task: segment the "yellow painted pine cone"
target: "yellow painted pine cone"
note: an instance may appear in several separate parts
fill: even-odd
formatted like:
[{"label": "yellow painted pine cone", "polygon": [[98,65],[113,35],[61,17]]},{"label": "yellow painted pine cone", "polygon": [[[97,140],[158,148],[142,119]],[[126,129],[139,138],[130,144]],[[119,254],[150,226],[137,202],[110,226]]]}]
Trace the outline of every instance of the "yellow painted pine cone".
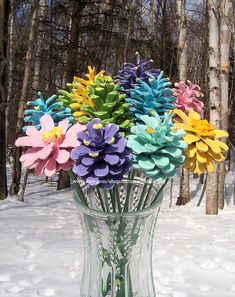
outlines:
[{"label": "yellow painted pine cone", "polygon": [[89,93],[88,88],[93,83],[95,79],[104,77],[104,70],[101,71],[97,74],[95,74],[95,67],[88,66],[88,73],[84,76],[88,79],[79,78],[81,77],[74,76],[73,83],[68,83],[67,85],[70,89],[70,97],[73,101],[74,102],[70,104],[70,107],[73,111],[73,115],[76,119],[79,116],[85,115],[86,113],[81,111],[81,108],[84,103],[89,105],[90,106],[94,106],[93,102],[92,101],[89,97]]},{"label": "yellow painted pine cone", "polygon": [[228,133],[223,130],[218,130],[211,124],[206,120],[202,120],[199,114],[190,109],[188,117],[182,110],[175,109],[174,112],[177,116],[175,119],[175,127],[186,131],[186,135],[183,140],[188,144],[188,148],[185,152],[186,159],[185,162],[185,168],[195,173],[201,174],[206,172],[210,173],[214,172],[214,164],[223,161],[225,158],[228,147],[225,143],[217,139],[223,137],[228,137]]}]

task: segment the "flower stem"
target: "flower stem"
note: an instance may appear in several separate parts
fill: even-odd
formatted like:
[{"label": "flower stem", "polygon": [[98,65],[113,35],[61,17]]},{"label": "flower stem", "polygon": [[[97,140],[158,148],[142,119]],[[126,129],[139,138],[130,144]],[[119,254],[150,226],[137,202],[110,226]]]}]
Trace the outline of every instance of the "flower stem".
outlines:
[{"label": "flower stem", "polygon": [[68,173],[72,181],[74,187],[77,193],[80,198],[82,203],[87,206],[88,206],[88,204],[83,192],[81,188],[79,183],[78,182],[77,177],[73,171],[71,170],[69,170]]},{"label": "flower stem", "polygon": [[113,199],[115,207],[115,212],[119,212],[118,195],[117,197],[117,193],[118,194],[115,190],[115,184],[112,190],[111,189],[112,193]]},{"label": "flower stem", "polygon": [[132,185],[133,181],[132,183],[135,174],[135,170],[134,169],[132,170],[128,173],[128,182],[127,187],[126,198],[123,212],[128,212],[129,208],[129,201]]},{"label": "flower stem", "polygon": [[169,180],[169,178],[167,178],[164,183],[160,188],[153,200],[152,199],[151,205],[153,205],[157,200],[161,194],[164,188]]},{"label": "flower stem", "polygon": [[113,190],[110,190],[109,192],[112,206],[113,210],[113,212],[116,212],[115,203],[115,198],[113,194]]},{"label": "flower stem", "polygon": [[117,182],[114,186],[115,199],[117,203],[118,211],[120,214],[121,212],[121,206],[119,193],[118,188]]},{"label": "flower stem", "polygon": [[103,192],[105,204],[107,212],[109,213],[110,211],[108,199],[107,191],[104,189]]},{"label": "flower stem", "polygon": [[102,197],[102,195],[100,191],[99,187],[96,187],[97,193],[99,197],[100,202],[103,212],[107,212],[106,211]]},{"label": "flower stem", "polygon": [[143,210],[145,208],[149,197],[153,186],[153,181],[149,186],[147,194],[142,208]]},{"label": "flower stem", "polygon": [[146,180],[143,187],[139,201],[137,208],[137,210],[138,210],[142,209],[145,196],[146,196],[145,193],[147,188],[148,182],[148,180]]}]

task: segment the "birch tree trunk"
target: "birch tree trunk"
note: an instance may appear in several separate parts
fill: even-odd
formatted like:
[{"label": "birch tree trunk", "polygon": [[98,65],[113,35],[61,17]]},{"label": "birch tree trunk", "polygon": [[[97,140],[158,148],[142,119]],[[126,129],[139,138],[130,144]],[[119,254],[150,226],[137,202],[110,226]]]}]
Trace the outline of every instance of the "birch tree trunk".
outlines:
[{"label": "birch tree trunk", "polygon": [[[16,139],[21,135],[21,131],[23,126],[23,120],[24,110],[26,103],[30,84],[31,80],[31,67],[33,55],[34,45],[36,36],[37,14],[38,8],[37,10],[36,1],[31,5],[34,5],[34,8],[31,21],[31,26],[28,47],[25,60],[25,65],[23,83],[21,95],[19,105],[17,117]],[[10,189],[10,195],[14,195],[18,194],[20,188],[21,170],[21,164],[19,160],[21,155],[21,148],[14,147],[14,151],[13,156],[14,156],[12,173],[12,183]]]},{"label": "birch tree trunk", "polygon": [[[220,69],[221,93],[221,123],[220,128],[227,131],[228,129],[228,118],[229,108],[228,104],[229,100],[229,74],[230,68],[229,53],[231,40],[232,28],[232,23],[231,23],[233,16],[233,5],[232,0],[223,0],[220,7],[221,15],[220,40],[220,49],[221,53],[220,62],[221,62]],[[225,161],[219,164],[219,172],[218,195],[218,208],[223,210],[224,206],[224,189],[226,172]],[[221,140],[226,143],[226,138]]]},{"label": "birch tree trunk", "polygon": [[180,80],[186,81],[187,79],[187,25],[185,11],[185,0],[177,0],[177,8],[178,28],[179,33],[178,38],[178,64],[179,76]]},{"label": "birch tree trunk", "polygon": [[[187,27],[185,11],[185,0],[177,0],[177,6],[178,28],[179,33],[178,38],[178,63],[179,79],[183,81],[187,81]],[[178,197],[176,205],[184,205],[190,201],[189,175],[189,174],[188,170],[183,168],[181,172],[180,185],[180,190],[179,197]]]},{"label": "birch tree trunk", "polygon": [[[219,18],[218,9],[220,0],[208,0],[209,29],[209,71],[210,75],[209,90],[209,97],[210,101],[209,103],[210,109],[209,114],[210,118],[210,122],[218,129],[220,128],[220,74],[220,49]],[[207,182],[206,195],[207,193],[206,202],[206,214],[218,214],[218,167],[216,164],[214,173],[208,174]]]},{"label": "birch tree trunk", "polygon": [[3,63],[6,57],[7,41],[8,21],[9,3],[8,1],[0,0],[0,201],[6,198],[8,193],[7,188],[6,162],[6,133],[5,135],[6,127],[5,115],[6,103],[6,94],[5,89],[6,83],[5,79],[6,69],[6,64]]}]

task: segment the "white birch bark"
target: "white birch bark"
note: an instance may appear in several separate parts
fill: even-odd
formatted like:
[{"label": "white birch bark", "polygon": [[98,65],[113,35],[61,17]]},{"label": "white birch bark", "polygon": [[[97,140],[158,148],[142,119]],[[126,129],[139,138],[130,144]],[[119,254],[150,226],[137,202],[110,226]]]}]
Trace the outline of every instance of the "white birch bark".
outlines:
[{"label": "white birch bark", "polygon": [[[221,52],[220,63],[221,61],[220,70],[221,92],[221,129],[228,131],[228,125],[229,103],[229,72],[230,68],[229,53],[231,41],[232,29],[233,9],[233,5],[232,0],[222,0],[220,8],[221,15],[220,38],[220,48]],[[219,173],[218,196],[218,205],[219,209],[224,209],[224,188],[226,172],[225,161],[219,164]],[[225,142],[226,142],[226,139],[221,139]]]},{"label": "white birch bark", "polygon": [[[216,128],[220,128],[220,71],[220,45],[219,22],[219,11],[218,9],[220,0],[208,0],[209,29],[209,74],[210,78],[209,87],[209,105],[210,109],[209,113],[210,117],[210,121]],[[218,167],[216,164],[214,173],[208,174],[207,182],[206,195],[207,193],[206,202],[206,214],[218,214]]]},{"label": "white birch bark", "polygon": [[187,27],[186,23],[185,6],[185,0],[177,0],[177,7],[178,27],[179,34],[178,37],[178,64],[179,76],[180,80],[186,81],[187,79]]}]

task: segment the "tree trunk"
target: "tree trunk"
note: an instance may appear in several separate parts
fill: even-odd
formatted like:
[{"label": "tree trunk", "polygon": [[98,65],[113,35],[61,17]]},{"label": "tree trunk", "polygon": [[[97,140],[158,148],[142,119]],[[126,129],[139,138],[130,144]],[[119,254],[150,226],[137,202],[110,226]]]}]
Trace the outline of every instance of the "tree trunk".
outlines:
[{"label": "tree trunk", "polygon": [[[23,122],[24,110],[26,103],[30,84],[31,78],[31,68],[33,53],[34,46],[36,35],[37,16],[37,12],[36,1],[31,5],[34,5],[34,8],[31,23],[31,27],[28,47],[25,60],[25,65],[23,83],[21,95],[19,105],[17,119],[16,135],[16,139],[21,135],[21,131],[23,126]],[[13,156],[14,156],[12,173],[12,183],[10,189],[10,195],[14,195],[18,194],[20,188],[21,170],[21,164],[19,160],[21,155],[21,148],[14,147],[14,151]]]},{"label": "tree trunk", "polygon": [[25,194],[28,178],[28,174],[29,176],[30,170],[28,169],[27,168],[23,179],[22,189],[19,199],[19,201],[24,202],[25,202]]},{"label": "tree trunk", "polygon": [[126,62],[128,57],[127,56],[128,49],[130,42],[132,34],[134,22],[135,10],[136,4],[136,0],[132,0],[130,4],[130,9],[128,21],[128,25],[126,37],[124,46],[123,57],[124,63]]},{"label": "tree trunk", "polygon": [[0,201],[6,198],[8,193],[7,190],[7,185],[6,162],[6,133],[5,135],[6,127],[5,117],[6,101],[6,94],[5,90],[6,80],[5,82],[6,66],[3,62],[6,57],[7,45],[8,22],[9,6],[9,2],[7,1],[0,0]]},{"label": "tree trunk", "polygon": [[[209,63],[210,81],[209,85],[210,111],[210,121],[218,130],[220,127],[220,79],[219,75],[220,71],[220,42],[219,25],[219,21],[218,8],[219,0],[208,0],[209,27]],[[214,173],[208,174],[207,182],[206,195],[207,193],[206,202],[206,214],[218,214],[218,167],[216,164]]]},{"label": "tree trunk", "polygon": [[179,76],[180,80],[186,81],[187,79],[187,25],[185,11],[185,0],[177,0],[177,7],[178,27],[179,34],[178,37],[178,54],[177,52],[178,58],[178,66]]},{"label": "tree trunk", "polygon": [[[201,194],[199,200],[197,204],[197,206],[201,206],[200,205],[204,196],[205,190],[206,192],[207,178],[207,174],[204,182],[203,188],[201,192]],[[203,176],[202,174],[201,176]]]},{"label": "tree trunk", "polygon": [[[65,52],[64,57],[64,61],[63,61],[65,66],[64,69],[65,67],[63,74],[62,84],[62,88],[66,89],[66,85],[69,81],[67,80],[69,79],[68,74],[68,70],[67,68],[69,56],[69,51],[68,48]],[[72,6],[71,9],[71,16],[69,22],[69,34],[68,38],[70,41],[71,37],[72,21]]]},{"label": "tree trunk", "polygon": [[70,178],[68,172],[61,170],[60,169],[59,175],[57,187],[57,190],[67,189],[66,188],[70,187]]},{"label": "tree trunk", "polygon": [[[232,25],[231,21],[233,17],[233,7],[232,0],[223,0],[220,7],[221,15],[220,40],[221,60],[220,70],[221,92],[221,123],[220,128],[227,131],[228,129],[228,114],[229,110],[228,106],[229,98],[229,73],[230,67],[229,54],[231,38]],[[218,196],[218,205],[219,209],[224,209],[224,188],[226,172],[225,161],[219,164],[219,173]],[[221,140],[226,143],[226,138]]]},{"label": "tree trunk", "polygon": [[38,91],[41,91],[42,85],[41,87],[40,75],[42,56],[43,45],[44,39],[44,35],[43,31],[47,5],[47,0],[41,0],[40,3],[40,8],[39,21],[37,39],[37,48],[35,61],[34,74],[33,82],[32,86],[34,90],[38,93]]},{"label": "tree trunk", "polygon": [[13,74],[14,68],[12,51],[13,47],[14,26],[13,4],[13,0],[10,0],[10,12],[9,17],[8,42],[8,55],[10,56],[9,60],[8,71],[8,77],[7,90],[6,109],[6,141],[8,147],[9,143],[9,131],[8,127],[9,119],[9,110],[10,100],[12,99],[13,91]]},{"label": "tree trunk", "polygon": [[182,169],[180,179],[180,191],[179,196],[177,200],[176,205],[179,205],[177,206],[188,204],[186,203],[190,202],[190,196],[189,179],[189,171],[187,169],[183,168]]},{"label": "tree trunk", "polygon": [[[177,6],[178,28],[179,33],[178,38],[178,63],[179,79],[183,81],[187,81],[187,38],[186,40],[187,34],[186,18],[185,13],[185,0],[177,0]],[[181,172],[180,186],[180,190],[179,197],[178,197],[176,205],[184,205],[190,201],[189,175],[189,174],[188,170],[183,168]]]},{"label": "tree trunk", "polygon": [[161,30],[161,55],[162,59],[161,68],[163,71],[166,71],[166,32],[167,14],[167,0],[161,0],[161,5],[162,15]]},{"label": "tree trunk", "polygon": [[151,38],[154,38],[154,36],[156,28],[156,11],[155,0],[150,0],[149,6],[150,4],[150,10],[149,14],[150,14],[149,19],[149,23],[150,29],[149,27],[150,33]]},{"label": "tree trunk", "polygon": [[[36,99],[38,97],[37,94],[41,90],[42,86],[41,85],[40,74],[42,57],[43,43],[43,36],[44,38],[43,30],[45,18],[46,14],[47,0],[41,0],[40,2],[40,6],[39,23],[37,31],[37,47],[35,60],[34,71],[34,75],[33,79],[32,88],[36,91],[34,95],[32,96]],[[27,185],[28,177],[30,172],[31,171],[27,169],[23,179],[22,190],[19,200],[23,202],[25,201],[25,192]]]},{"label": "tree trunk", "polygon": [[[43,42],[43,37],[42,33],[43,27],[43,22],[45,17],[46,11],[46,5],[47,1],[46,0],[42,0],[40,3],[40,9],[41,9],[39,18],[39,22],[37,38],[37,47],[35,61],[34,70],[34,74],[32,86],[35,91],[36,89],[36,92],[40,91],[41,87],[40,86],[40,79],[41,57]],[[23,202],[25,201],[25,192],[27,184],[29,173],[30,173],[28,169],[27,169],[23,179],[22,190],[19,200]],[[37,99],[37,94],[36,96],[35,96]],[[36,41],[36,36],[35,39]]]},{"label": "tree trunk", "polygon": [[[84,7],[84,2],[83,4],[81,0],[77,1],[73,0],[71,8],[71,12],[70,27],[71,29],[69,33],[69,46],[68,48],[66,57],[67,61],[67,69],[66,74],[64,74],[64,78],[63,81],[65,84],[65,75],[67,76],[67,82],[73,80],[73,76],[76,75],[77,71],[77,61],[78,47],[79,27],[81,18],[81,14],[82,10]],[[61,170],[59,173],[58,183],[57,186],[57,190],[65,189],[66,188],[70,187],[70,178],[67,172]]]},{"label": "tree trunk", "polygon": [[84,7],[84,3],[80,0],[72,0],[72,5],[71,26],[69,45],[68,50],[67,71],[67,81],[69,81],[73,80],[73,76],[76,75],[77,71],[78,51],[78,45],[79,29],[81,17],[81,13]]},{"label": "tree trunk", "polygon": [[173,202],[173,184],[174,180],[175,179],[171,178],[170,183],[170,197],[169,206],[171,209]]}]

